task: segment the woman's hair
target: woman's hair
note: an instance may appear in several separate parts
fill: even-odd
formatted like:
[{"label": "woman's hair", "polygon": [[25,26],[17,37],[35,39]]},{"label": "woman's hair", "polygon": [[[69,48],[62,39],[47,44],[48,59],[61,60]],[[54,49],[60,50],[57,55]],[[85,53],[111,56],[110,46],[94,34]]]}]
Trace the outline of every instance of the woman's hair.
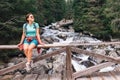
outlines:
[{"label": "woman's hair", "polygon": [[28,19],[30,15],[34,15],[31,13],[29,13],[26,15],[26,22],[28,22],[28,21],[27,18]]}]

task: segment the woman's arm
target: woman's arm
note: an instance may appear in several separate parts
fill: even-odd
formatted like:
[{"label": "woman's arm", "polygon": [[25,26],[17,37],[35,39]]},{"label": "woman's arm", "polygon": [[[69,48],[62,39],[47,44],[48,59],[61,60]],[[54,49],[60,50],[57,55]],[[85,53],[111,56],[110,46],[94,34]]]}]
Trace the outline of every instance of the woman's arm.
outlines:
[{"label": "woman's arm", "polygon": [[25,36],[25,30],[23,28],[23,31],[21,39],[19,44],[17,45],[21,45],[23,43]]},{"label": "woman's arm", "polygon": [[40,33],[39,35],[40,31],[38,27],[37,29],[36,32],[38,42],[40,43],[38,44],[45,44],[43,43],[42,42],[40,38]]}]

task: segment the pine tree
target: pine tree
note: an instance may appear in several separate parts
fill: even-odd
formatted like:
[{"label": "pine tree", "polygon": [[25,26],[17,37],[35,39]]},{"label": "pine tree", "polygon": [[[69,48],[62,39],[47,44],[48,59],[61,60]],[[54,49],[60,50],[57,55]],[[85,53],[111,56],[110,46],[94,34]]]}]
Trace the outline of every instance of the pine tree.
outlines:
[{"label": "pine tree", "polygon": [[108,29],[108,25],[107,27],[104,21],[103,9],[105,2],[105,0],[104,1],[102,0],[74,0],[74,8],[75,12],[74,13],[75,15],[74,20],[75,18],[74,22],[75,22],[74,26],[76,31],[78,31],[82,30],[90,32],[98,36],[102,36],[101,35],[103,36],[104,34],[108,34],[109,31],[105,30]]},{"label": "pine tree", "polygon": [[52,22],[58,21],[62,19],[64,17],[65,5],[65,1],[63,0],[38,0],[37,4],[38,2],[37,11],[38,9],[37,15],[38,15],[41,17],[37,20],[40,20],[42,24],[46,24],[46,25],[51,23]]}]

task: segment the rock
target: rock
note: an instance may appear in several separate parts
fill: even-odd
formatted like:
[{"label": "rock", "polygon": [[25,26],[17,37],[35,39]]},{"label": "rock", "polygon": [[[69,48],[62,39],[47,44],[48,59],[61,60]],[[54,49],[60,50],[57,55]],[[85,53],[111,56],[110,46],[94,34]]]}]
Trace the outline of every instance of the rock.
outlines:
[{"label": "rock", "polygon": [[16,64],[12,63],[8,63],[8,67],[14,66]]},{"label": "rock", "polygon": [[110,67],[106,67],[102,69],[101,68],[99,72],[109,72],[114,70],[114,67],[108,66]]},{"label": "rock", "polygon": [[44,74],[48,71],[49,67],[48,67],[46,59],[45,59],[38,61],[32,65],[33,70],[32,68],[31,73],[36,74]]},{"label": "rock", "polygon": [[94,49],[93,52],[94,53],[105,55],[106,53],[104,49]]},{"label": "rock", "polygon": [[52,37],[53,42],[59,42],[59,39],[53,38]]},{"label": "rock", "polygon": [[110,51],[109,54],[109,56],[116,58],[118,57],[117,53],[114,51]]},{"label": "rock", "polygon": [[69,26],[69,28],[68,32],[75,32],[72,26]]},{"label": "rock", "polygon": [[0,65],[0,69],[2,69],[6,67],[4,65]]},{"label": "rock", "polygon": [[48,69],[43,65],[39,65],[39,66],[34,67],[31,72],[31,73],[36,74],[45,74]]},{"label": "rock", "polygon": [[56,23],[51,23],[51,26],[56,26],[57,25],[57,21]]},{"label": "rock", "polygon": [[81,64],[87,67],[90,67],[95,65],[93,62],[89,61],[82,61]]},{"label": "rock", "polygon": [[120,50],[117,50],[116,52],[118,55],[119,57],[120,55]]},{"label": "rock", "polygon": [[10,80],[15,76],[13,75],[7,75],[3,76],[0,80]]},{"label": "rock", "polygon": [[14,74],[16,75],[15,76],[12,80],[22,80],[24,76],[19,72],[18,72]]},{"label": "rock", "polygon": [[66,66],[64,66],[65,64],[65,59],[66,59],[64,55],[60,54],[62,55],[57,55],[52,58],[54,58],[53,65],[53,72],[60,72],[64,69],[62,68]]},{"label": "rock", "polygon": [[86,66],[78,63],[78,61],[74,60],[72,60],[72,64],[73,68],[76,72],[79,71],[80,71],[86,68]]},{"label": "rock", "polygon": [[49,43],[53,43],[53,41],[51,37],[46,37],[43,39]]},{"label": "rock", "polygon": [[[91,52],[98,54],[106,55],[106,53],[104,49],[95,49]],[[104,61],[103,59],[97,58],[90,56],[91,60],[95,61],[96,63],[100,63]]]},{"label": "rock", "polygon": [[55,27],[56,30],[57,28],[57,31],[60,27],[60,25],[58,23]]},{"label": "rock", "polygon": [[47,64],[49,68],[53,68],[53,64],[51,63],[47,63]]},{"label": "rock", "polygon": [[18,57],[23,57],[23,54],[19,54]]},{"label": "rock", "polygon": [[67,36],[66,34],[59,34],[58,37],[64,39],[62,40],[66,40]]},{"label": "rock", "polygon": [[0,76],[0,80],[1,80],[2,76]]},{"label": "rock", "polygon": [[116,50],[117,49],[120,49],[120,45],[115,45]]},{"label": "rock", "polygon": [[21,58],[16,57],[14,58],[13,58],[9,61],[12,63],[17,64],[25,60],[24,57],[19,57]]},{"label": "rock", "polygon": [[[38,56],[39,55],[41,54],[38,54],[37,49],[38,48],[36,48],[32,50],[33,56],[32,54],[32,58],[34,58]],[[41,48],[41,50],[42,50],[42,49]]]}]

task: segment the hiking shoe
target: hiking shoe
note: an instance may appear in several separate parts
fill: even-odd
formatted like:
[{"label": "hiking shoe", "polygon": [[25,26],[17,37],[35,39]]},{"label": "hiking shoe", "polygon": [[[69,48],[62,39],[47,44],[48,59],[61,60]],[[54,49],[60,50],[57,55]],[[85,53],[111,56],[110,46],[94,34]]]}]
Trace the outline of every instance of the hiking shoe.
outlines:
[{"label": "hiking shoe", "polygon": [[29,64],[27,61],[26,66],[26,71],[29,72],[30,72],[31,68],[30,62]]},{"label": "hiking shoe", "polygon": [[33,60],[32,61],[31,59],[30,64],[31,69],[34,65],[33,64]]}]

